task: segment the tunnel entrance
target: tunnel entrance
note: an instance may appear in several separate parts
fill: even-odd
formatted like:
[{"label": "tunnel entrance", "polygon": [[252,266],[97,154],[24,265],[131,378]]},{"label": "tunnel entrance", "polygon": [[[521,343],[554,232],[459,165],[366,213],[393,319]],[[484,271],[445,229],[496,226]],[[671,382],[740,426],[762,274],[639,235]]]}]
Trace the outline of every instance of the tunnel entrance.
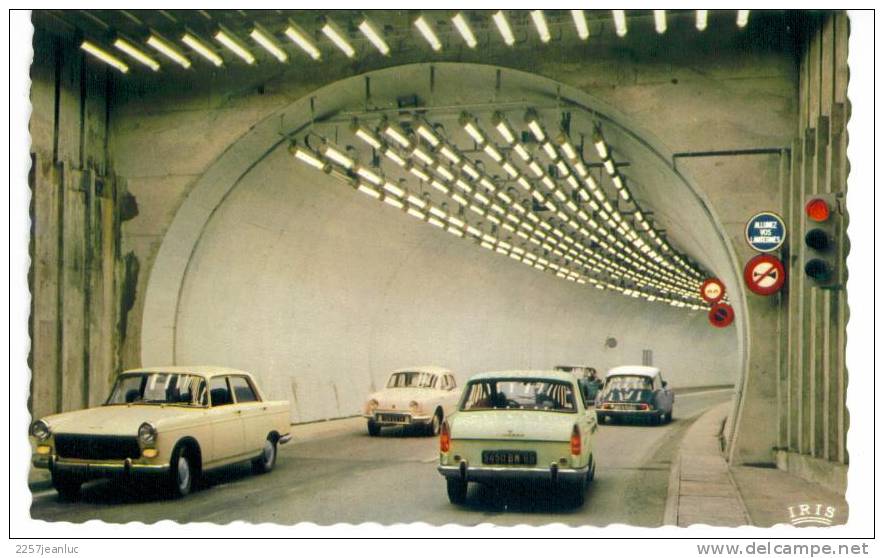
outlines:
[{"label": "tunnel entrance", "polygon": [[[585,93],[540,76],[490,66],[454,63],[396,67],[336,82],[266,118],[226,150],[198,182],[177,213],[156,258],[148,283],[142,329],[142,365],[221,363],[254,371],[271,397],[292,399],[294,423],[358,414],[364,396],[382,383],[391,369],[414,364],[440,364],[453,369],[460,379],[483,369],[548,368],[563,362],[590,364],[601,370],[621,364],[640,364],[649,354],[674,386],[737,384],[745,366],[745,310],[732,250],[703,193],[673,167],[671,154],[636,122]],[[692,283],[710,273],[725,280],[738,315],[735,328],[711,329]],[[537,219],[531,233],[506,219],[516,205]],[[603,223],[614,214],[630,216],[628,222]],[[530,124],[532,116],[549,140],[544,142]],[[610,152],[606,159],[596,144],[600,138]],[[469,160],[475,178],[455,158]],[[573,162],[586,162],[585,176]],[[644,244],[628,244],[633,233]],[[586,186],[595,182],[602,197]],[[667,256],[662,247],[685,256]],[[460,173],[469,190],[458,187]],[[568,157],[568,148],[583,156]]]}]

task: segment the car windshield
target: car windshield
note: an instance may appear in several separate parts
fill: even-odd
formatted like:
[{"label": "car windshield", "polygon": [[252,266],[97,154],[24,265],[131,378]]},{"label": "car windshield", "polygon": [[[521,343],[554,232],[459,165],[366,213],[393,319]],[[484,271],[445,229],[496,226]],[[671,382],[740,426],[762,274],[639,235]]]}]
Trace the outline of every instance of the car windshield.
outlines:
[{"label": "car windshield", "polygon": [[437,375],[425,372],[407,371],[409,372],[397,372],[391,375],[386,386],[388,388],[405,388],[409,387],[428,388],[435,388],[437,381]]},{"label": "car windshield", "polygon": [[623,389],[632,390],[636,389],[643,390],[652,388],[652,379],[646,376],[634,375],[618,375],[609,377],[605,385],[604,393],[609,393],[614,390]]},{"label": "car windshield", "polygon": [[540,379],[501,379],[476,380],[469,383],[465,389],[460,407],[460,411],[495,410],[524,410],[533,411],[576,412],[575,400],[571,384],[560,381]]},{"label": "car windshield", "polygon": [[206,384],[204,379],[198,376],[185,374],[158,372],[123,374],[118,378],[105,405],[134,404],[172,404],[190,406],[203,406],[207,404]]}]

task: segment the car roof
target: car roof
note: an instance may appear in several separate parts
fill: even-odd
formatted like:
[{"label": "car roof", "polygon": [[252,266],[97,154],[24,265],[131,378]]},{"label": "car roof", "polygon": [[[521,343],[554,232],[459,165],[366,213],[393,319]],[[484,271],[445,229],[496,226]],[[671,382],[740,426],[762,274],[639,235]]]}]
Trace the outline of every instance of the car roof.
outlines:
[{"label": "car roof", "polygon": [[191,366],[167,366],[145,367],[130,369],[123,372],[122,374],[144,372],[163,372],[170,373],[191,374],[208,378],[225,375],[243,375],[253,377],[250,373],[245,371],[226,367],[207,365],[195,365]]},{"label": "car roof", "polygon": [[568,372],[553,370],[506,370],[504,371],[491,371],[476,374],[469,378],[469,381],[501,378],[531,378],[557,380],[570,382],[574,380],[574,376]]},{"label": "car roof", "polygon": [[447,374],[452,374],[451,370],[445,368],[440,366],[432,365],[422,365],[418,366],[406,367],[394,370],[392,374],[404,372],[413,372],[428,373],[440,375]]},{"label": "car roof", "polygon": [[660,369],[655,367],[634,365],[623,365],[625,366],[620,366],[610,369],[607,373],[607,377],[622,375],[633,375],[644,376],[652,378],[660,375]]}]

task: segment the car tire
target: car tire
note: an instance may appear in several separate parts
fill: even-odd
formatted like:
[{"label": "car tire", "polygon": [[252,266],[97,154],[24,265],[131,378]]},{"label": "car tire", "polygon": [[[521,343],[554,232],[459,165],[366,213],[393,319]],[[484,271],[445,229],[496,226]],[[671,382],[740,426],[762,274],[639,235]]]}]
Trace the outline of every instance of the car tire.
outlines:
[{"label": "car tire", "polygon": [[594,455],[590,454],[590,463],[586,479],[587,483],[590,483],[594,481],[596,468],[596,463],[594,459]]},{"label": "car tire", "polygon": [[196,472],[193,461],[189,454],[189,452],[185,446],[178,446],[173,452],[170,462],[170,467],[168,481],[168,490],[173,498],[178,498],[186,496],[190,493],[194,484],[194,479]]},{"label": "car tire", "polygon": [[447,492],[450,503],[456,505],[462,505],[465,503],[467,494],[468,482],[457,478],[446,478],[447,488]]},{"label": "car tire", "polygon": [[381,426],[372,420],[367,421],[367,429],[369,435],[374,437],[379,435],[381,430]]},{"label": "car tire", "polygon": [[442,420],[442,412],[437,410],[433,417],[426,427],[426,435],[434,437],[440,435]]},{"label": "car tire", "polygon": [[81,487],[83,483],[83,479],[67,474],[53,472],[51,480],[53,488],[57,491],[60,500],[65,501],[74,501],[79,499]]},{"label": "car tire", "polygon": [[268,436],[264,444],[261,455],[252,461],[252,469],[254,474],[266,474],[273,470],[277,457],[277,445],[272,436]]}]

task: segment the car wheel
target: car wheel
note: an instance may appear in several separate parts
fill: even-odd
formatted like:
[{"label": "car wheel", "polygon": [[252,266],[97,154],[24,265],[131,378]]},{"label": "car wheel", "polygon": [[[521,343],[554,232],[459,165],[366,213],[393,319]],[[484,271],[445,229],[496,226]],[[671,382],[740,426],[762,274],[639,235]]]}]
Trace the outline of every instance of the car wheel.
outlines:
[{"label": "car wheel", "polygon": [[465,504],[468,485],[467,481],[455,478],[447,478],[447,492],[450,503],[457,505]]},{"label": "car wheel", "polygon": [[587,484],[593,481],[595,477],[596,463],[594,459],[594,455],[590,455],[590,465],[587,474]]},{"label": "car wheel", "polygon": [[274,467],[277,456],[277,446],[272,437],[268,436],[264,444],[261,455],[252,461],[252,468],[254,473],[259,474],[269,473]]},{"label": "car wheel", "polygon": [[83,481],[82,479],[66,474],[53,472],[51,481],[54,489],[58,492],[59,498],[64,501],[73,501],[78,499],[80,495],[80,491]]},{"label": "car wheel", "polygon": [[381,426],[375,422],[369,419],[367,426],[368,432],[370,436],[378,436],[381,430]]},{"label": "car wheel", "polygon": [[191,491],[193,484],[195,472],[192,461],[185,447],[180,446],[174,450],[170,463],[169,480],[168,487],[173,497],[182,497],[188,495]]},{"label": "car wheel", "polygon": [[434,415],[431,421],[428,423],[426,433],[430,436],[437,436],[440,434],[442,419],[440,411],[437,411]]}]

